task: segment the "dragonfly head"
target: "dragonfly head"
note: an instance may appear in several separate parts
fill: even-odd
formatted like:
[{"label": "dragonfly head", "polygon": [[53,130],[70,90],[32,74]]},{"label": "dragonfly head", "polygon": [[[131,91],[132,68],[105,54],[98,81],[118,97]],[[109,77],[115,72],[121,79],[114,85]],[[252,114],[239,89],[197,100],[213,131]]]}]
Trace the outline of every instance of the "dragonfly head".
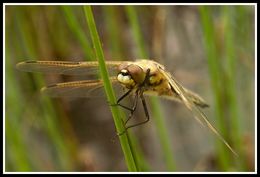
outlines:
[{"label": "dragonfly head", "polygon": [[136,85],[141,84],[142,84],[145,78],[146,73],[145,73],[141,67],[135,64],[132,64],[128,65],[121,65],[119,68],[120,72],[119,72],[117,77],[118,81],[129,89],[131,89],[135,87]]}]

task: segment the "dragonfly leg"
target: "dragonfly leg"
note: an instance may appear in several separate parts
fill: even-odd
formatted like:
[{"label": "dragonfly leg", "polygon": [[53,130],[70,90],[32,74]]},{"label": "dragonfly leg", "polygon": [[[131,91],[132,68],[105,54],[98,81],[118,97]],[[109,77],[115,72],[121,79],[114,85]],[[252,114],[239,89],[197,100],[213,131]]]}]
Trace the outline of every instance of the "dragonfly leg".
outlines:
[{"label": "dragonfly leg", "polygon": [[132,89],[129,90],[117,100],[117,104],[121,101],[132,92]]},{"label": "dragonfly leg", "polygon": [[119,103],[117,103],[118,106],[122,106],[121,107],[126,109],[130,111],[130,115],[129,113],[128,118],[124,123],[125,127],[127,123],[133,116],[133,114],[137,107],[138,99],[138,94],[137,91],[134,99],[134,103],[132,108],[125,106]]},{"label": "dragonfly leg", "polygon": [[[132,109],[133,111],[132,110],[126,122],[125,121],[125,125],[131,118],[133,113],[136,108],[138,95],[138,91],[140,91],[141,94],[140,95],[141,100],[144,108],[146,119],[145,121],[140,122],[136,124],[125,127],[125,130],[117,135],[120,136],[124,134],[125,132],[126,134],[127,129],[137,126],[144,124],[148,122],[150,118],[149,119],[149,115],[147,107],[145,100],[143,96],[143,90],[142,86],[143,88],[147,82],[148,84],[150,72],[150,69],[147,69],[145,78],[143,82],[140,86],[136,93],[135,102],[136,102],[134,106],[134,109]],[[119,98],[120,102],[122,99],[120,100]]]},{"label": "dragonfly leg", "polygon": [[144,108],[146,119],[146,120],[133,125],[127,126],[124,131],[118,134],[118,136],[120,136],[124,134],[125,132],[126,134],[126,131],[130,128],[134,127],[147,123],[149,120],[150,119],[147,107],[145,100],[143,96],[143,94],[141,94],[140,97]]},{"label": "dragonfly leg", "polygon": [[[133,113],[136,109],[138,101],[138,92],[141,92],[140,96],[141,95],[142,102],[145,110],[146,117],[150,118],[149,117],[149,113],[148,115],[147,107],[143,96],[143,91],[140,90],[142,90],[141,86],[136,92],[134,101],[134,105],[132,109],[127,109],[131,111],[131,113],[130,113],[128,118],[125,123],[125,126],[127,122],[132,118],[133,114]],[[144,80],[142,84],[140,85],[142,86],[146,83],[149,77],[150,71],[150,69],[148,69],[146,73],[145,79]],[[122,105],[121,105],[122,107],[124,106]]]},{"label": "dragonfly leg", "polygon": [[131,89],[129,90],[125,93],[124,92],[124,96],[123,94],[117,101],[116,104],[110,104],[110,106],[121,106],[121,107],[130,111],[132,111],[132,109],[119,103],[121,101],[127,96],[131,93],[132,90]]},{"label": "dragonfly leg", "polygon": [[133,114],[137,107],[138,99],[138,94],[137,92],[134,99],[134,103],[132,109],[133,110],[131,110],[127,120],[125,122],[124,121],[125,127],[127,123],[133,116]]},{"label": "dragonfly leg", "polygon": [[149,81],[150,69],[147,69],[145,78],[142,84],[141,84],[139,88],[143,88],[141,87],[145,86],[145,84],[149,83]]},{"label": "dragonfly leg", "polygon": [[132,92],[132,89],[129,90],[123,95],[118,99],[116,104],[112,104],[109,106],[119,106],[131,112],[131,113],[135,111],[135,107],[137,106],[133,106],[133,108],[128,107],[119,103],[121,101]]}]

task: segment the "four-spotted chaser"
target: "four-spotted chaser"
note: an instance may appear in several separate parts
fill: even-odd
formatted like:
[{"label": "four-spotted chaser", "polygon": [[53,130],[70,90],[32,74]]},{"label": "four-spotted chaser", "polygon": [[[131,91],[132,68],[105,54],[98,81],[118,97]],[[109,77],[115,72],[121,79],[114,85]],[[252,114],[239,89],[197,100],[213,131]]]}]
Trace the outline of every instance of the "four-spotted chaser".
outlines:
[{"label": "four-spotted chaser", "polygon": [[[163,97],[167,99],[183,102],[186,107],[191,111],[196,119],[201,125],[206,126],[236,155],[236,153],[226,141],[210,123],[205,114],[201,111],[199,107],[203,108],[209,106],[200,96],[185,88],[168,72],[166,71],[164,66],[152,60],[141,59],[134,61],[107,61],[106,64],[108,71],[116,73],[118,76],[112,76],[110,79],[113,84],[118,83],[128,90],[118,99],[116,104],[130,111],[130,114],[128,118],[125,122],[125,131],[119,134],[122,135],[129,128],[149,122],[149,115],[145,100],[143,95],[153,95]],[[67,75],[86,75],[94,73],[98,70],[98,62],[79,62],[57,61],[26,61],[17,64],[17,68],[24,71],[32,72],[53,73]],[[53,96],[75,96],[90,97],[103,86],[102,80],[85,80],[81,81],[77,81],[54,84],[43,88],[42,91]],[[146,120],[137,124],[126,126],[126,123],[129,121],[137,107],[138,98],[140,98],[143,105],[146,118]],[[119,103],[130,94],[135,95],[134,102],[132,109]]]}]

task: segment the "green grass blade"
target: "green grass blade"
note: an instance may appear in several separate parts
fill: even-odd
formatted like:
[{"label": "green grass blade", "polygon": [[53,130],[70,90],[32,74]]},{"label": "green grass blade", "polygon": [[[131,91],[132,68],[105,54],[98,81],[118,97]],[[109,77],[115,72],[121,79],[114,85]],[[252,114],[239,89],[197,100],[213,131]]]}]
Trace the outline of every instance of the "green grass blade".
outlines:
[{"label": "green grass blade", "polygon": [[126,6],[126,11],[128,18],[130,22],[131,28],[133,31],[133,35],[135,42],[138,46],[137,48],[138,52],[137,52],[140,57],[147,58],[148,56],[145,46],[145,44],[142,35],[140,27],[139,29],[138,17],[136,12],[134,8],[134,6]]},{"label": "green grass blade", "polygon": [[107,37],[110,45],[110,52],[109,52],[113,59],[122,60],[122,56],[123,45],[121,44],[121,40],[120,40],[122,37],[120,32],[122,32],[121,27],[121,22],[117,11],[118,7],[116,6],[105,6],[103,7],[105,22],[106,20],[106,30],[108,33]]},{"label": "green grass blade", "polygon": [[87,60],[94,60],[94,53],[93,53],[90,45],[86,39],[87,37],[82,29],[82,28],[78,22],[77,18],[76,17],[73,12],[73,8],[70,6],[61,6],[62,9],[66,17],[66,20],[69,27],[70,28],[74,35],[81,45],[85,50],[83,50],[85,53],[85,57],[89,59]]},{"label": "green grass blade", "polygon": [[[215,32],[211,11],[210,13],[210,8],[206,6],[201,6],[199,10],[200,10],[202,25],[204,38],[205,50],[207,55],[208,61],[208,65],[210,74],[210,78],[212,87],[214,94],[215,107],[216,115],[216,122],[220,132],[222,132],[223,136],[226,137],[226,133],[225,120],[224,111],[222,108],[222,101],[223,103],[221,92],[221,84],[219,81],[224,82],[219,78],[221,78],[220,74],[222,69],[220,68],[220,64],[219,62],[217,49],[215,43],[216,39],[215,39],[214,31]],[[230,161],[229,156],[227,149],[220,141],[216,140],[219,166],[222,170],[226,171],[228,170]]]},{"label": "green grass blade", "polygon": [[229,109],[230,115],[230,125],[232,125],[231,138],[233,142],[234,146],[238,151],[240,155],[240,159],[236,161],[240,169],[245,169],[245,164],[244,153],[241,148],[242,144],[241,123],[239,122],[241,119],[240,117],[241,113],[239,112],[238,105],[236,85],[236,80],[237,72],[236,74],[237,63],[236,58],[240,57],[236,54],[235,41],[236,30],[234,26],[235,18],[239,12],[237,7],[223,6],[222,9],[222,16],[224,24],[225,35],[224,39],[226,40],[224,41],[225,47],[225,53],[226,57],[224,61],[225,62],[226,70],[226,74],[227,94],[229,103],[230,111]]},{"label": "green grass blade", "polygon": [[[152,112],[153,116],[159,136],[160,141],[162,146],[163,154],[166,164],[168,170],[170,171],[174,171],[175,169],[175,165],[173,157],[174,157],[171,146],[170,142],[170,138],[168,133],[167,130],[166,125],[163,119],[164,115],[160,108],[159,100],[155,97],[151,97],[150,99],[152,108]],[[145,45],[139,25],[138,21],[137,14],[133,6],[126,6],[126,10],[129,21],[130,19],[130,24],[133,31],[133,35],[138,51],[138,55],[142,58],[148,58],[148,55],[145,48]]]},{"label": "green grass blade", "polygon": [[[72,160],[69,148],[67,148],[71,146],[66,146],[66,140],[62,137],[64,137],[60,128],[61,123],[57,122],[57,115],[52,103],[47,97],[40,97],[41,101],[36,99],[34,104],[30,103],[27,103],[22,106],[25,111],[28,112],[30,111],[29,116],[25,116],[25,113],[17,117],[23,119],[22,121],[27,121],[29,130],[32,119],[37,119],[37,121],[41,122],[42,134],[46,134],[46,136],[51,145],[49,148],[54,152],[52,157],[52,160],[56,162],[53,167],[54,170],[61,171],[68,171],[74,169],[74,161]],[[37,35],[31,32],[29,28],[31,22],[25,18],[25,14],[26,8],[22,9],[17,8],[16,11],[18,19],[17,20],[17,29],[19,29],[19,32],[16,37],[20,39],[22,45],[15,45],[11,47],[16,50],[14,57],[18,61],[22,59],[29,58],[36,58],[36,53],[37,53],[35,45],[38,41]],[[43,170],[46,166],[42,166],[41,162],[39,162],[39,158],[36,149],[35,152],[28,153],[30,150],[25,154],[29,154],[31,159],[33,163],[33,170],[39,169]],[[35,86],[39,90],[44,83],[43,79],[39,76],[33,75],[33,83],[24,83],[30,87]],[[22,134],[27,138],[29,138],[27,134]],[[32,13],[29,10],[28,13]],[[26,49],[24,52],[24,48]],[[14,67],[11,69],[15,69]]]},{"label": "green grass blade", "polygon": [[[104,11],[104,16],[106,23],[105,22],[106,28],[108,41],[105,45],[109,46],[109,51],[111,58],[118,60],[122,60],[123,53],[124,49],[124,45],[122,45],[122,35],[124,32],[121,27],[122,25],[122,20],[119,15],[119,11],[118,11],[120,8],[116,6],[105,6],[102,8]],[[128,131],[130,145],[133,153],[133,156],[137,165],[138,169],[138,171],[149,171],[150,168],[147,162],[141,149],[140,144],[137,139],[137,137],[132,134],[131,130]]]},{"label": "green grass blade", "polygon": [[[104,56],[102,49],[97,31],[93,15],[91,10],[91,6],[84,6],[85,15],[86,17],[90,32],[92,40],[95,50],[100,69],[101,75],[101,77],[104,83],[104,86],[107,97],[109,103],[114,104],[116,103],[116,100],[115,95],[110,82],[108,73],[106,68]],[[119,137],[121,145],[125,158],[127,166],[129,171],[137,171],[136,163],[135,163],[131,149],[128,141],[127,134],[125,134]],[[122,132],[124,129],[123,122],[121,118],[120,117],[119,109],[115,106],[111,106],[111,110],[114,120],[117,131],[118,132]]]},{"label": "green grass blade", "polygon": [[[24,100],[19,91],[19,85],[17,84],[12,62],[10,55],[11,47],[10,41],[6,41],[5,46],[6,46],[5,51],[6,55],[5,56],[5,65],[6,63],[5,70],[6,70],[5,75],[6,82],[5,83],[5,122],[5,166],[3,170],[7,172],[10,171],[31,171],[33,167],[32,168],[32,163],[27,153],[28,149],[25,139],[25,138],[16,132],[21,132],[22,130],[21,126],[19,126],[21,122],[19,116],[23,109],[18,103],[17,105],[17,100]],[[12,48],[13,50],[13,45]]]}]

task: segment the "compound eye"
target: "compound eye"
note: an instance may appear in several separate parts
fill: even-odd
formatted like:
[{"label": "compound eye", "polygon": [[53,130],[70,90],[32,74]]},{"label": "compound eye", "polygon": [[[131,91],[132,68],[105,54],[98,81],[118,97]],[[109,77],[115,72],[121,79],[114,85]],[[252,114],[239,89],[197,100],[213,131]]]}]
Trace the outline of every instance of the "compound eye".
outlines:
[{"label": "compound eye", "polygon": [[117,77],[118,81],[126,85],[133,84],[133,80],[129,74],[127,70],[124,69],[122,70],[121,71],[118,75]]},{"label": "compound eye", "polygon": [[128,76],[129,74],[127,70],[126,69],[122,69],[120,73],[121,74],[124,76]]}]

